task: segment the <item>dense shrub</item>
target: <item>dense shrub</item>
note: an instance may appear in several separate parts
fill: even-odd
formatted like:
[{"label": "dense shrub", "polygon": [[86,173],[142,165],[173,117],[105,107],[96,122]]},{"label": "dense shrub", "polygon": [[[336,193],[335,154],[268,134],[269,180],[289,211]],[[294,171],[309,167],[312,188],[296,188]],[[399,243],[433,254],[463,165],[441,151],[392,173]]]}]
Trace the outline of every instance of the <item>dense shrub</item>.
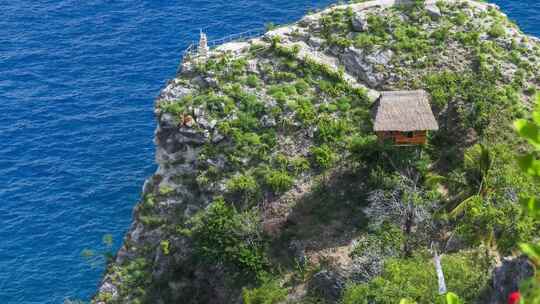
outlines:
[{"label": "dense shrub", "polygon": [[346,38],[343,34],[350,32],[352,25],[351,21],[352,11],[350,10],[336,9],[329,14],[324,16],[321,18],[322,32],[325,37],[330,44],[336,45],[341,47],[345,47],[351,45],[351,41]]},{"label": "dense shrub", "polygon": [[252,175],[248,173],[241,174],[235,175],[227,181],[226,185],[227,187],[227,191],[234,194],[237,194],[246,199],[254,198],[257,194],[259,190],[259,187],[255,179]]},{"label": "dense shrub", "polygon": [[387,32],[388,25],[385,21],[383,17],[376,15],[371,15],[368,17],[369,31],[370,33],[379,37],[385,37],[388,35]]},{"label": "dense shrub", "polygon": [[185,111],[185,107],[179,102],[166,102],[168,103],[163,103],[160,105],[160,109],[164,112],[174,114],[181,114]]},{"label": "dense shrub", "polygon": [[[151,264],[145,258],[136,258],[122,265],[114,265],[111,269],[112,276],[111,277],[113,281],[122,282],[118,291],[120,295],[129,295],[133,302],[134,303],[144,303],[146,299],[147,293],[145,289],[152,281],[151,270]],[[98,299],[106,300],[111,298],[109,293],[101,293],[98,297]]]},{"label": "dense shrub", "polygon": [[248,75],[246,79],[246,84],[251,87],[254,88],[256,88],[260,86],[260,82],[257,76],[253,75]]},{"label": "dense shrub", "polygon": [[262,274],[267,263],[264,251],[264,243],[261,233],[260,220],[257,213],[250,211],[238,212],[234,207],[229,205],[224,200],[220,199],[213,203],[205,210],[199,213],[188,222],[188,228],[183,232],[192,237],[195,249],[198,257],[207,262],[217,264],[224,264],[234,268],[245,275],[250,276],[256,276]]},{"label": "dense shrub", "polygon": [[436,42],[440,44],[444,42],[448,39],[449,39],[450,33],[450,27],[444,26],[443,26],[438,29],[432,32],[430,38],[434,39]]},{"label": "dense shrub", "polygon": [[279,303],[285,299],[287,295],[287,289],[280,286],[279,281],[269,279],[265,279],[260,287],[255,288],[251,289],[244,288],[242,292],[242,298],[244,304],[275,304]]},{"label": "dense shrub", "polygon": [[447,103],[454,100],[460,88],[460,76],[456,73],[445,71],[445,72],[434,74],[429,75],[425,77],[425,82],[431,94],[433,104],[439,108],[443,108]]},{"label": "dense shrub", "polygon": [[499,23],[494,23],[491,27],[488,32],[489,35],[494,38],[498,38],[504,36],[505,34],[505,30],[504,26]]},{"label": "dense shrub", "polygon": [[[386,262],[383,273],[369,282],[362,284],[351,285],[347,288],[343,298],[343,304],[363,304],[371,303],[375,304],[386,303],[391,304],[398,303],[400,299],[405,298],[421,303],[446,303],[443,296],[438,295],[437,277],[434,266],[429,256],[418,255],[408,259],[391,259]],[[458,293],[468,303],[474,303],[488,280],[486,263],[472,253],[461,253],[457,254],[447,255],[442,256],[442,265],[448,289],[453,292]]]},{"label": "dense shrub", "polygon": [[210,112],[215,113],[221,117],[223,117],[229,114],[237,108],[234,100],[230,96],[212,94],[208,94],[205,99],[207,108]]},{"label": "dense shrub", "polygon": [[289,72],[275,72],[273,76],[275,80],[280,81],[292,81],[296,79],[296,74]]},{"label": "dense shrub", "polygon": [[159,194],[164,196],[172,194],[174,192],[174,188],[168,185],[160,185],[159,188]]},{"label": "dense shrub", "polygon": [[426,32],[420,28],[415,26],[403,24],[400,23],[398,27],[394,30],[393,34],[396,41],[393,45],[393,49],[398,52],[410,54],[414,59],[418,59],[431,50],[430,44],[426,35]]},{"label": "dense shrub", "polygon": [[455,24],[458,25],[462,26],[466,24],[469,18],[468,17],[464,12],[458,12],[453,19],[452,19]]},{"label": "dense shrub", "polygon": [[371,231],[365,238],[359,240],[354,247],[351,253],[351,257],[360,257],[369,253],[369,251],[376,251],[381,257],[388,256],[395,256],[399,254],[401,250],[401,246],[403,245],[404,237],[400,227],[386,223],[384,225],[375,231]]},{"label": "dense shrub", "polygon": [[375,160],[377,156],[377,152],[383,148],[379,145],[378,139],[375,135],[365,136],[355,135],[357,136],[353,136],[349,144],[349,150],[354,158],[364,161],[370,161]]},{"label": "dense shrub", "polygon": [[515,89],[508,85],[501,85],[497,83],[501,78],[500,73],[488,67],[487,60],[483,56],[479,56],[479,70],[473,73],[462,73],[444,72],[426,76],[424,80],[428,90],[431,93],[434,105],[440,108],[449,103],[454,103],[458,108],[458,116],[463,127],[468,128],[474,128],[478,133],[482,133],[487,127],[490,121],[499,116],[498,114],[511,108],[510,114],[520,114],[517,106],[519,98],[515,93]]},{"label": "dense shrub", "polygon": [[326,104],[321,104],[319,107],[319,111],[325,113],[323,112],[331,113],[336,112],[338,109],[337,105],[333,103],[327,103],[329,104],[324,103]]},{"label": "dense shrub", "polygon": [[456,34],[456,38],[463,44],[467,46],[475,46],[479,44],[480,40],[480,32],[476,31],[470,31],[468,32],[459,32]]},{"label": "dense shrub", "polygon": [[[484,197],[464,207],[461,216],[448,222],[443,203],[473,192],[478,193],[460,154],[465,148],[463,142],[448,144],[451,140],[506,140],[504,131],[515,111],[520,92],[534,93],[534,62],[523,58],[533,52],[521,46],[521,41],[513,42],[510,53],[500,39],[479,39],[484,31],[494,38],[505,35],[501,19],[488,30],[474,23],[455,5],[439,2],[443,17],[431,20],[422,9],[401,7],[384,10],[385,17],[373,15],[368,17],[369,30],[361,33],[351,32],[351,12],[338,8],[322,19],[323,48],[356,46],[368,57],[373,50],[393,50],[392,62],[386,68],[376,64],[375,70],[388,76],[380,86],[396,89],[425,88],[429,93],[442,130],[431,133],[430,144],[404,157],[399,156],[406,148],[381,146],[372,132],[370,112],[371,104],[364,89],[352,87],[345,79],[343,71],[307,58],[297,59],[299,48],[279,45],[280,38],[273,38],[270,50],[263,45],[251,47],[258,53],[246,54],[248,60],[257,57],[261,76],[246,74],[246,59],[236,60],[230,56],[209,60],[198,69],[216,80],[216,85],[202,87],[195,80],[182,76],[182,84],[200,91],[179,101],[160,103],[161,111],[174,114],[176,120],[200,107],[212,119],[218,119],[217,130],[210,130],[211,144],[205,143],[197,160],[201,170],[197,178],[201,191],[209,190],[225,181],[227,201],[249,204],[227,204],[222,200],[218,200],[187,223],[183,232],[192,237],[195,254],[203,263],[225,265],[227,273],[241,274],[250,280],[268,268],[258,214],[238,207],[254,207],[262,196],[261,186],[278,194],[287,191],[303,172],[307,178],[336,166],[338,160],[347,157],[347,162],[332,172],[332,179],[317,183],[293,209],[295,223],[284,228],[283,240],[316,241],[321,234],[328,235],[331,243],[335,235],[362,235],[351,254],[356,261],[369,255],[378,257],[377,271],[370,273],[371,282],[349,286],[343,303],[397,303],[402,296],[423,303],[438,303],[436,280],[430,257],[424,255],[402,258],[429,244],[435,232],[444,231],[458,235],[466,244],[475,246],[486,241],[485,236],[494,237],[499,253],[505,254],[515,250],[516,243],[529,240],[537,234],[538,224],[524,218],[516,203],[516,192],[528,185],[511,170],[513,159],[504,159],[510,166],[493,169]],[[450,290],[461,294],[469,302],[474,301],[485,280],[481,262],[467,254],[444,256],[443,265]],[[148,197],[141,205],[140,220],[147,227],[170,231],[172,223],[154,211],[173,189],[160,188],[154,197]],[[282,302],[287,292],[277,281],[267,280],[242,293],[244,304]],[[426,195],[420,196],[417,191],[428,192],[425,181],[426,173],[435,171],[463,185],[455,186],[449,182],[433,186]],[[442,205],[409,204],[409,197],[417,196],[423,200],[437,191],[447,192],[431,200]],[[131,265],[137,277],[126,282],[145,282],[151,266]],[[396,181],[409,173],[414,176],[414,189],[397,190]],[[175,249],[168,235],[157,246],[164,254],[175,255]],[[500,60],[511,62],[520,68],[514,75],[496,67]],[[462,56],[466,59],[458,65],[448,67]],[[404,222],[413,223],[411,231],[406,231]],[[422,219],[408,220],[408,213]],[[443,54],[454,49],[459,50],[454,54]],[[382,273],[384,261],[391,257]],[[308,154],[304,149],[313,145]],[[313,303],[306,299],[301,303]]]},{"label": "dense shrub", "polygon": [[297,101],[296,116],[298,120],[307,125],[308,125],[312,124],[315,120],[317,115],[315,108],[312,103],[312,101],[306,98],[299,98]]},{"label": "dense shrub", "polygon": [[373,49],[375,45],[380,45],[383,41],[381,38],[367,33],[360,33],[355,36],[354,41],[354,46],[358,48],[362,48],[365,49],[369,51]]},{"label": "dense shrub", "polygon": [[327,145],[325,144],[319,147],[312,147],[311,151],[315,165],[315,167],[322,169],[327,169],[331,167],[336,162],[338,157],[337,154]]},{"label": "dense shrub", "polygon": [[299,79],[295,84],[295,88],[298,94],[305,94],[310,88],[309,84],[303,79]]},{"label": "dense shrub", "polygon": [[265,182],[274,192],[279,193],[284,192],[288,190],[292,187],[294,180],[286,171],[268,169],[264,176]]},{"label": "dense shrub", "polygon": [[323,143],[340,142],[344,137],[352,128],[348,121],[344,118],[333,118],[329,116],[321,116],[317,125],[317,133],[316,135],[318,140]]},{"label": "dense shrub", "polygon": [[[238,148],[239,147],[254,147],[258,146],[262,144],[261,139],[261,138],[258,133],[252,132],[246,132],[244,133],[240,131],[234,130],[233,131],[233,138]],[[236,125],[240,125],[243,121],[247,124],[251,123],[248,119],[244,119],[240,118],[246,116],[239,115],[239,122],[234,124]]]},{"label": "dense shrub", "polygon": [[288,162],[288,166],[294,173],[295,174],[299,174],[306,171],[310,169],[309,161],[305,158],[301,156],[296,156]]}]

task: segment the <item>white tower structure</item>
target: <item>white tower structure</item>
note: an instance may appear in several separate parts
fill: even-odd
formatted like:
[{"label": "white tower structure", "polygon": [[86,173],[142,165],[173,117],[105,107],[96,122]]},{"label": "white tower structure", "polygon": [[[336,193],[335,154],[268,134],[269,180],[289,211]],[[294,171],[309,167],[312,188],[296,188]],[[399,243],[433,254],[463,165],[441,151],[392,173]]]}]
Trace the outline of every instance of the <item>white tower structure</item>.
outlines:
[{"label": "white tower structure", "polygon": [[200,38],[199,42],[198,51],[199,55],[202,56],[206,57],[208,55],[209,49],[208,44],[208,40],[206,35],[201,29],[200,34]]}]

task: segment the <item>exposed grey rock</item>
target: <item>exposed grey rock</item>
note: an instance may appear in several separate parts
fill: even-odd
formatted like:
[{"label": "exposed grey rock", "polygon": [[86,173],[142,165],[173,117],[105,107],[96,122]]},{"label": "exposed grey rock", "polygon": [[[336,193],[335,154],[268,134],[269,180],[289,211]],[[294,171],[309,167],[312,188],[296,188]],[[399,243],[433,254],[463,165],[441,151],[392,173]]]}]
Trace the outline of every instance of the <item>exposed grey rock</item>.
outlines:
[{"label": "exposed grey rock", "polygon": [[320,17],[317,15],[306,15],[301,21],[300,19],[299,25],[301,26],[308,27],[313,30],[318,30],[316,29],[320,28]]},{"label": "exposed grey rock", "polygon": [[159,228],[155,229],[149,230],[144,230],[144,233],[141,238],[140,242],[144,242],[144,243],[149,245],[150,246],[157,246],[161,240],[162,234],[163,236],[163,231]]},{"label": "exposed grey rock", "polygon": [[283,42],[289,39],[290,34],[296,29],[296,26],[282,26],[284,27],[279,27],[265,33],[264,38],[265,40],[270,41],[275,37],[280,37],[281,41]]},{"label": "exposed grey rock", "polygon": [[481,41],[485,41],[489,39],[490,39],[490,37],[487,33],[483,32],[481,34],[480,32],[479,40]]},{"label": "exposed grey rock", "polygon": [[329,301],[335,302],[340,298],[342,293],[345,288],[346,284],[345,278],[339,274],[333,271],[327,270],[322,270],[314,275],[309,283],[309,290],[314,293],[324,298]]},{"label": "exposed grey rock", "polygon": [[357,12],[352,19],[352,26],[355,31],[359,32],[363,32],[368,31],[369,27],[369,26],[366,13],[362,12]]},{"label": "exposed grey rock", "polygon": [[200,126],[207,129],[213,129],[217,123],[218,122],[214,119],[210,121],[209,120],[206,113],[205,112],[201,107],[196,107],[193,111],[195,118],[196,123]]},{"label": "exposed grey rock", "polygon": [[199,117],[196,120],[198,124],[199,125],[204,128],[210,128],[209,125],[210,127],[210,122],[203,116]]},{"label": "exposed grey rock", "polygon": [[539,44],[540,44],[540,38],[533,36],[528,36],[529,39]]},{"label": "exposed grey rock", "polygon": [[383,65],[389,62],[393,54],[390,50],[377,52],[377,53],[366,56],[363,50],[352,47],[348,47],[341,56],[341,59],[347,71],[356,76],[366,83],[371,87],[378,87],[384,81],[384,76],[381,72],[376,72],[374,68],[375,64]]},{"label": "exposed grey rock", "polygon": [[201,108],[203,107],[197,107],[193,109],[193,113],[195,116],[197,118],[205,115],[205,113],[203,109]]},{"label": "exposed grey rock", "polygon": [[300,265],[304,265],[306,261],[305,245],[300,241],[296,240],[292,240],[294,241],[291,241],[288,247],[289,250],[292,256]]},{"label": "exposed grey rock", "polygon": [[315,132],[315,128],[313,127],[309,127],[307,131],[307,136],[310,138],[314,138]]},{"label": "exposed grey rock", "polygon": [[144,181],[142,189],[142,196],[146,195],[146,194],[151,192],[154,186],[152,178],[149,178]]},{"label": "exposed grey rock", "polygon": [[219,182],[216,186],[216,189],[221,192],[223,192],[227,190],[227,186],[225,182],[221,181],[223,182]]},{"label": "exposed grey rock", "polygon": [[205,77],[204,80],[207,86],[213,88],[217,88],[219,85],[218,81],[215,78],[211,77]]},{"label": "exposed grey rock", "polygon": [[[118,292],[116,286],[114,286],[111,282],[105,281],[101,286],[99,290],[100,293],[104,293],[109,294],[111,295],[113,300],[117,298],[118,296]],[[105,304],[105,302],[97,302],[97,304]]]},{"label": "exposed grey rock", "polygon": [[442,14],[438,6],[433,4],[431,4],[425,6],[425,9],[429,16],[430,16],[435,19],[438,19],[442,17]]},{"label": "exposed grey rock", "polygon": [[130,234],[130,239],[135,242],[139,242],[140,240],[141,235],[143,231],[143,227],[144,228],[142,224],[138,223],[135,227],[135,228]]},{"label": "exposed grey rock", "polygon": [[[224,271],[222,265],[211,267],[193,264],[193,245],[187,237],[176,241],[169,228],[176,226],[210,204],[215,196],[226,192],[225,177],[217,180],[209,179],[208,184],[200,185],[193,183],[198,174],[209,166],[227,169],[227,159],[222,155],[204,161],[200,155],[203,144],[210,142],[221,145],[229,145],[229,140],[215,129],[217,122],[201,108],[187,109],[186,113],[193,115],[191,122],[186,125],[178,126],[185,117],[162,112],[158,103],[176,101],[202,88],[217,87],[216,75],[209,72],[198,76],[197,61],[186,60],[183,65],[180,77],[168,83],[156,102],[156,112],[159,124],[156,134],[156,160],[159,166],[158,172],[145,183],[143,193],[158,193],[159,185],[172,187],[173,191],[168,195],[159,196],[151,210],[137,208],[134,215],[135,220],[116,259],[116,265],[141,257],[150,262],[154,279],[159,282],[159,290],[151,290],[157,286],[147,286],[151,297],[150,303],[241,303],[240,296],[223,284]],[[305,27],[292,26],[279,28],[266,37],[281,36],[284,46],[289,47],[295,44],[301,47],[297,58],[311,59],[336,71],[344,64],[348,73],[344,73],[344,78],[354,87],[364,88],[364,83],[375,89],[394,89],[393,85],[406,78],[392,64],[394,54],[389,50],[376,50],[372,53],[359,49],[352,48],[344,50],[336,46],[326,50],[324,40],[317,37],[323,14],[317,13],[306,17],[299,23]],[[375,243],[372,247],[342,264],[335,268],[318,272],[308,284],[308,288],[327,299],[331,303],[337,302],[347,281],[365,282],[381,272],[384,259],[395,255],[382,247],[389,247],[396,252],[401,249]],[[401,4],[406,0],[381,0],[351,4],[354,13],[353,28],[358,32],[369,30],[367,11],[377,13],[394,4]],[[495,297],[505,297],[505,293],[513,288],[526,267],[517,265],[512,266],[506,261],[494,271],[494,286],[506,286]],[[315,126],[304,128],[297,138],[289,138],[290,142],[299,140],[306,142],[283,145],[287,156],[308,155],[310,139],[314,137]],[[264,55],[248,61],[248,73],[261,73],[279,69],[280,59]],[[306,263],[306,247],[310,244],[305,240],[298,240],[291,242],[287,251],[301,263]],[[111,267],[99,290],[120,297],[115,285],[122,286],[119,278],[112,273],[115,268]],[[416,239],[424,240],[424,231],[435,230],[426,226],[423,213],[417,212],[420,216],[411,230]],[[245,51],[249,44],[241,42],[226,45],[218,49],[234,57]],[[167,227],[158,228],[141,218],[142,210],[167,221]],[[269,109],[277,105],[275,100],[268,97],[263,90],[248,89],[266,103],[265,107]],[[436,0],[426,0],[426,8],[433,19],[440,18],[441,12],[434,4]],[[460,53],[450,47],[445,58],[441,55],[440,61],[458,65],[460,60],[449,54]],[[171,254],[163,254],[158,243],[164,239],[171,241]],[[303,285],[290,287],[299,290],[292,302],[300,302],[307,291]],[[471,8],[464,11],[472,18],[481,15],[474,7],[485,4],[470,2]],[[515,66],[502,64],[501,68],[511,80],[516,70]],[[276,126],[276,119],[267,116],[261,118],[262,126],[269,127]],[[508,48],[513,40],[502,36],[494,42]],[[533,49],[540,41],[532,37],[525,47],[533,54]],[[388,208],[379,208],[377,218],[392,216]],[[295,125],[299,125],[290,111],[285,111],[282,118],[290,120]],[[123,295],[117,302],[128,303],[133,300],[132,295]],[[370,100],[376,99],[380,94],[373,90],[368,90]],[[447,250],[459,250],[461,245],[449,243]],[[513,30],[507,30],[507,36],[524,36]],[[405,69],[414,62],[402,63],[404,72],[414,72]],[[237,114],[232,114],[221,122],[235,119]],[[430,31],[436,27],[432,21],[426,28]],[[305,172],[301,178],[308,180],[311,176]],[[241,158],[240,163],[250,162],[250,158]],[[261,39],[253,39],[259,43],[266,44]],[[483,29],[490,24],[479,24]],[[354,33],[349,33],[347,38],[353,38]],[[397,216],[393,222],[401,223]],[[484,35],[482,39],[493,39]]]},{"label": "exposed grey rock", "polygon": [[[183,237],[174,237],[170,240],[171,248],[172,248],[176,249],[173,251],[173,256],[175,263],[179,263],[187,261],[192,254],[193,253],[193,249],[190,245],[188,239]],[[188,209],[190,205],[187,205],[188,208],[185,209]]]},{"label": "exposed grey rock", "polygon": [[204,77],[200,76],[196,76],[196,77],[192,79],[192,83],[196,85],[201,88],[206,88],[208,87],[208,83],[206,81]]},{"label": "exposed grey rock", "polygon": [[221,169],[225,167],[225,164],[226,160],[224,156],[223,155],[219,155],[216,159],[207,159],[207,163],[210,165]]},{"label": "exposed grey rock", "polygon": [[244,51],[249,48],[249,43],[247,42],[237,41],[233,41],[221,45],[216,48],[216,51],[221,52],[227,53],[228,52],[234,54],[238,54]]},{"label": "exposed grey rock", "polygon": [[342,54],[342,49],[336,45],[332,45],[328,50],[328,52],[334,56],[340,56],[338,55]]},{"label": "exposed grey rock", "polygon": [[128,260],[134,256],[134,253],[130,251],[128,251],[124,244],[118,252],[115,259],[115,263],[121,264],[125,262],[124,261]]},{"label": "exposed grey rock", "polygon": [[193,91],[192,89],[182,85],[177,84],[174,80],[168,83],[168,84],[161,92],[157,99],[156,100],[158,104],[164,101],[173,101],[178,100],[192,93]]},{"label": "exposed grey rock", "polygon": [[300,303],[305,302],[302,300],[306,298],[307,292],[304,288],[297,288],[290,290],[285,301],[279,302],[279,304],[292,303]]},{"label": "exposed grey rock", "polygon": [[290,34],[291,41],[304,41],[308,38],[307,37],[313,35],[309,32],[304,28],[299,27],[295,27],[295,30]]},{"label": "exposed grey rock", "polygon": [[444,249],[445,252],[456,252],[466,247],[466,243],[458,236],[454,234],[450,236],[450,237],[447,241],[445,246]]},{"label": "exposed grey rock", "polygon": [[202,134],[201,132],[203,139],[204,137],[206,143],[208,140],[209,138],[210,140],[210,131],[205,129],[206,130],[202,130]]},{"label": "exposed grey rock", "polygon": [[261,123],[263,127],[267,128],[270,127],[274,127],[276,125],[276,121],[274,117],[271,117],[267,115],[264,115],[261,119]]},{"label": "exposed grey rock", "polygon": [[176,153],[185,151],[187,145],[200,146],[208,141],[207,135],[203,132],[188,128],[183,127],[181,128],[159,128],[155,140],[157,146],[156,159],[159,155],[163,159],[169,158]]},{"label": "exposed grey rock", "polygon": [[212,135],[212,143],[218,143],[222,141],[225,137],[220,133],[216,130],[215,130]]},{"label": "exposed grey rock", "polygon": [[160,280],[171,267],[172,262],[170,257],[164,254],[162,249],[161,246],[158,246],[156,255],[154,259],[154,263],[153,264],[154,266],[152,270],[152,277],[156,280]]},{"label": "exposed grey rock", "polygon": [[266,102],[265,107],[268,109],[270,109],[278,105],[277,101],[274,99],[270,99]]},{"label": "exposed grey rock", "polygon": [[518,290],[519,284],[522,280],[532,276],[534,273],[534,269],[532,265],[525,256],[515,258],[512,257],[508,258],[504,258],[501,265],[497,267],[493,270],[491,282],[492,291],[488,303],[494,304],[505,303],[510,293]]},{"label": "exposed grey rock", "polygon": [[381,93],[377,91],[373,90],[368,90],[367,95],[369,100],[372,102],[376,101],[381,95]]},{"label": "exposed grey rock", "polygon": [[[161,201],[160,204],[160,206],[166,208],[170,208],[176,205],[182,204],[183,202],[183,200],[173,199],[166,199],[165,201]],[[176,192],[178,192],[177,190]]]},{"label": "exposed grey rock", "polygon": [[354,258],[348,270],[348,275],[349,279],[355,282],[366,282],[370,280],[376,276],[382,273],[384,263],[384,259],[380,253],[375,251],[371,251],[360,257]]},{"label": "exposed grey rock", "polygon": [[[488,9],[493,9],[499,11],[500,11],[500,7],[496,4],[492,3],[488,3],[490,4],[487,4]],[[502,13],[501,11],[500,13]]]},{"label": "exposed grey rock", "polygon": [[320,38],[314,36],[310,36],[308,40],[308,45],[309,45],[314,48],[320,48],[324,42],[324,40]]},{"label": "exposed grey rock", "polygon": [[195,65],[192,61],[188,60],[184,60],[186,59],[184,58],[180,66],[177,71],[177,74],[189,75],[194,73],[195,71]]},{"label": "exposed grey rock", "polygon": [[172,114],[170,113],[163,113],[160,117],[160,123],[163,128],[175,128],[179,123],[179,119]]},{"label": "exposed grey rock", "polygon": [[374,53],[370,54],[365,57],[366,62],[374,64],[383,65],[387,65],[391,60],[394,54],[392,50],[388,49],[386,50],[381,50]]},{"label": "exposed grey rock", "polygon": [[[346,67],[350,67],[357,66],[363,64],[364,64],[363,59],[365,55],[364,50],[355,48],[354,47],[350,47],[345,50],[344,56],[343,54],[342,59],[344,62]],[[362,69],[366,69],[363,66]]]}]

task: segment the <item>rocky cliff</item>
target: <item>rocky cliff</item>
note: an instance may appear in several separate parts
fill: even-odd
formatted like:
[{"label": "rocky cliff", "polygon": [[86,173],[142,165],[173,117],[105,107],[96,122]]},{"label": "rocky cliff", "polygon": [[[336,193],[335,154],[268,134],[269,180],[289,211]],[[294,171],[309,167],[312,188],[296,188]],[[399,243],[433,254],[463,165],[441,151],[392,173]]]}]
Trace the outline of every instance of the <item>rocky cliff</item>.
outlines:
[{"label": "rocky cliff", "polygon": [[[469,302],[496,302],[515,287],[516,281],[528,272],[527,263],[514,267],[501,264],[500,257],[511,255],[517,242],[532,238],[538,224],[523,218],[516,206],[518,192],[537,191],[537,187],[518,174],[510,152],[521,144],[511,137],[510,121],[527,113],[530,100],[540,84],[540,43],[524,34],[494,5],[473,1],[417,1],[377,0],[336,6],[305,16],[300,22],[268,31],[263,37],[221,45],[204,56],[185,57],[181,72],[165,86],[154,104],[158,124],[155,134],[157,172],[145,182],[140,203],[134,208],[133,223],[116,258],[108,267],[94,303],[333,303],[394,303],[405,297],[423,303],[439,301],[437,279],[431,258],[435,248],[443,255],[442,263],[449,290],[458,292]],[[429,94],[441,131],[430,134],[429,145],[422,148],[380,146],[372,134],[371,109],[381,90],[425,89]],[[486,172],[474,161],[485,146],[491,147],[489,167]],[[458,203],[478,192],[475,205]]]}]

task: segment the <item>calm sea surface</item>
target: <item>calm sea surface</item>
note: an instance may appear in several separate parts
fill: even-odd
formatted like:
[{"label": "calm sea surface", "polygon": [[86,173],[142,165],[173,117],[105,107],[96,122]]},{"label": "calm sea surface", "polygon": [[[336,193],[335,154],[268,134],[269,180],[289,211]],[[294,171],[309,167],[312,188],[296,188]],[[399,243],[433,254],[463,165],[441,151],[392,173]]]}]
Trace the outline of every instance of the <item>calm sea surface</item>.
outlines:
[{"label": "calm sea surface", "polygon": [[[205,28],[211,39],[263,26],[266,22],[283,23],[294,21],[311,9],[328,5],[332,0],[234,0],[230,1],[98,0],[79,1],[73,0],[0,0],[0,304],[61,303],[67,298],[87,299],[96,289],[104,266],[99,260],[89,263],[80,256],[84,247],[100,251],[106,249],[102,243],[103,235],[111,233],[114,239],[113,251],[117,249],[131,221],[131,211],[137,199],[144,179],[155,171],[152,137],[155,125],[152,111],[153,100],[167,79],[174,75],[181,53],[189,41],[196,39],[199,28]],[[527,33],[540,35],[540,3],[535,0],[495,0]]]}]

